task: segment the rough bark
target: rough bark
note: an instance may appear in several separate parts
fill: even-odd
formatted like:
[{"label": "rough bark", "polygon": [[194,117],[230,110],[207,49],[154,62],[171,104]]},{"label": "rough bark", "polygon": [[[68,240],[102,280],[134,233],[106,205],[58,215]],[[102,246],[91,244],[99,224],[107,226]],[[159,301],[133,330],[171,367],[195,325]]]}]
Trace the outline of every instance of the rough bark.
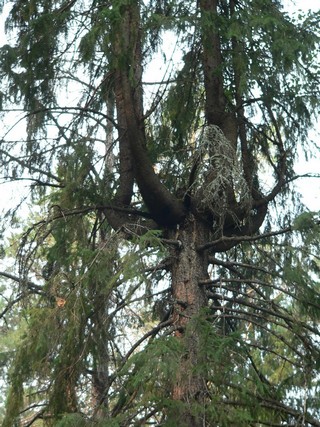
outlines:
[{"label": "rough bark", "polygon": [[184,403],[182,412],[175,414],[177,425],[195,427],[203,425],[201,415],[193,413],[190,403],[195,403],[203,407],[206,395],[206,378],[199,366],[203,366],[200,338],[196,320],[204,311],[207,306],[207,297],[203,286],[199,286],[199,282],[208,277],[208,261],[206,253],[198,253],[197,248],[201,243],[208,240],[210,233],[209,228],[190,214],[180,227],[174,237],[181,242],[180,248],[175,250],[173,254],[174,263],[172,267],[173,323],[176,329],[176,338],[183,341],[184,354],[181,359],[180,366],[172,392],[173,399]]}]

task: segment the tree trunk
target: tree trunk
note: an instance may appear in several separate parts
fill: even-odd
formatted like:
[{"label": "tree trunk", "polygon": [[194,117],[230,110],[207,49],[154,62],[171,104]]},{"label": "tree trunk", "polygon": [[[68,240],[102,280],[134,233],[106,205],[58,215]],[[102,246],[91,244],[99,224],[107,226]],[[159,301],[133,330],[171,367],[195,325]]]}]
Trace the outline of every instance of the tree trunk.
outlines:
[{"label": "tree trunk", "polygon": [[[181,247],[175,251],[174,256],[175,261],[172,270],[172,291],[174,304],[173,313],[173,321],[176,328],[176,338],[182,340],[184,351],[179,367],[172,392],[173,399],[183,404],[181,412],[177,411],[172,416],[177,426],[196,427],[204,426],[201,414],[201,409],[205,403],[206,389],[206,376],[203,370],[203,364],[201,348],[201,339],[197,325],[197,321],[207,306],[207,299],[204,288],[199,285],[199,281],[208,277],[208,262],[206,254],[197,252],[197,247],[209,239],[210,232],[204,224],[195,219],[193,215],[189,215],[177,232],[175,236],[181,243]],[[191,407],[189,403],[195,403],[198,408],[194,414],[195,406]]]}]

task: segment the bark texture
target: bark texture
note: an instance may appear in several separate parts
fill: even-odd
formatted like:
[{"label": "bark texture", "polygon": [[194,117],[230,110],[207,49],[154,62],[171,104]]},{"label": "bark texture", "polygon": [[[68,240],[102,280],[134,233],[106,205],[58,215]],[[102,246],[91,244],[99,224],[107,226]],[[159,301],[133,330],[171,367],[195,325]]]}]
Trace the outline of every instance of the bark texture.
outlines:
[{"label": "bark texture", "polygon": [[177,425],[195,427],[203,425],[202,420],[198,413],[194,415],[191,401],[204,406],[206,394],[206,380],[199,366],[203,367],[200,339],[197,326],[197,319],[203,312],[207,306],[207,298],[204,287],[199,286],[199,282],[208,277],[208,259],[206,253],[200,253],[196,250],[203,242],[208,241],[210,231],[208,227],[190,214],[176,232],[175,237],[180,243],[180,248],[175,250],[173,254],[174,262],[172,268],[172,291],[174,308],[173,313],[173,323],[176,328],[176,335],[177,339],[183,340],[184,353],[180,362],[180,367],[172,393],[173,399],[183,403],[183,409],[176,421]]}]

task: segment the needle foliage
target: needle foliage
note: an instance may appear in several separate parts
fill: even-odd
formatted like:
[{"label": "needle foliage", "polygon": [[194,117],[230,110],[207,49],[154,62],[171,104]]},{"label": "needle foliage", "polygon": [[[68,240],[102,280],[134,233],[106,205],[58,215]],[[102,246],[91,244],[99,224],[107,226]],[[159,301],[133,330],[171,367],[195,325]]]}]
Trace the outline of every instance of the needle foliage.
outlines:
[{"label": "needle foliage", "polygon": [[309,133],[316,123],[320,104],[319,31],[320,11],[292,16],[283,9],[282,1],[270,0],[147,0],[15,0],[5,5],[7,42],[0,48],[1,104],[0,175],[4,186],[14,182],[15,203],[4,210],[1,220],[3,242],[1,248],[0,352],[1,386],[5,397],[0,414],[2,426],[104,427],[155,426],[177,427],[320,426],[319,380],[320,376],[320,213],[307,211],[297,191],[295,166],[301,158],[320,154]]}]

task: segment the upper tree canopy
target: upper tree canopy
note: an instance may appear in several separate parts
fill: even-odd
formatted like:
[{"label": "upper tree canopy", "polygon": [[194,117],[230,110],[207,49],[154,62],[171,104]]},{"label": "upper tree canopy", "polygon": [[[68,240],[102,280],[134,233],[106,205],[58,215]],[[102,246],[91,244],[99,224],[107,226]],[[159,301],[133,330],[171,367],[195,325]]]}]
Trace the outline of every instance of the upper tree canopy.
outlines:
[{"label": "upper tree canopy", "polygon": [[[42,418],[49,425],[73,425],[86,417],[116,426],[143,425],[231,426],[236,425],[319,425],[319,407],[314,398],[318,386],[319,320],[319,221],[315,213],[306,213],[295,192],[297,154],[315,150],[307,136],[320,110],[319,12],[294,19],[283,11],[280,0],[135,1],[131,0],[12,1],[6,27],[10,42],[0,49],[1,103],[4,124],[0,144],[1,180],[30,182],[33,211],[26,221],[17,250],[17,270],[0,274],[18,284],[1,316],[14,329],[21,330],[21,343],[5,356],[12,361],[5,426],[9,426],[27,409],[28,425]],[[164,72],[152,82],[151,68],[163,66]],[[13,220],[19,211],[14,210],[5,218]],[[18,312],[25,320],[16,326]],[[24,302],[16,312],[8,309]],[[70,418],[62,416],[69,413],[80,414]]]},{"label": "upper tree canopy", "polygon": [[[1,152],[8,178],[21,174],[34,180],[35,187],[44,184],[68,187],[68,177],[91,196],[80,204],[129,206],[133,196],[135,180],[147,210],[158,225],[177,225],[190,210],[210,221],[222,213],[214,213],[212,194],[204,200],[202,187],[231,186],[225,193],[224,208],[232,218],[226,221],[225,233],[234,233],[237,220],[237,234],[245,234],[250,226],[246,217],[249,209],[254,210],[251,229],[259,227],[265,215],[265,205],[286,189],[294,174],[292,169],[299,142],[306,148],[307,133],[317,108],[319,85],[316,49],[318,40],[314,30],[317,17],[310,17],[296,25],[283,13],[279,2],[199,2],[146,2],[52,2],[14,2],[6,25],[17,43],[3,46],[1,53],[3,92],[3,103],[15,101],[26,109],[27,142],[13,144],[14,133],[10,132],[3,142]],[[169,35],[182,54],[181,67],[170,65],[161,85],[144,86],[143,70],[161,48],[162,40]],[[65,174],[66,157],[76,150],[81,150],[88,160],[81,173],[76,169]],[[220,131],[216,127],[223,131],[229,143],[221,140],[221,151],[226,151],[227,163],[214,165]],[[223,179],[212,176],[211,169],[220,170],[229,169]],[[117,217],[115,227],[126,221]],[[101,167],[106,181],[101,183]],[[120,140],[120,153],[115,147]],[[153,171],[156,163],[159,173]]]}]

